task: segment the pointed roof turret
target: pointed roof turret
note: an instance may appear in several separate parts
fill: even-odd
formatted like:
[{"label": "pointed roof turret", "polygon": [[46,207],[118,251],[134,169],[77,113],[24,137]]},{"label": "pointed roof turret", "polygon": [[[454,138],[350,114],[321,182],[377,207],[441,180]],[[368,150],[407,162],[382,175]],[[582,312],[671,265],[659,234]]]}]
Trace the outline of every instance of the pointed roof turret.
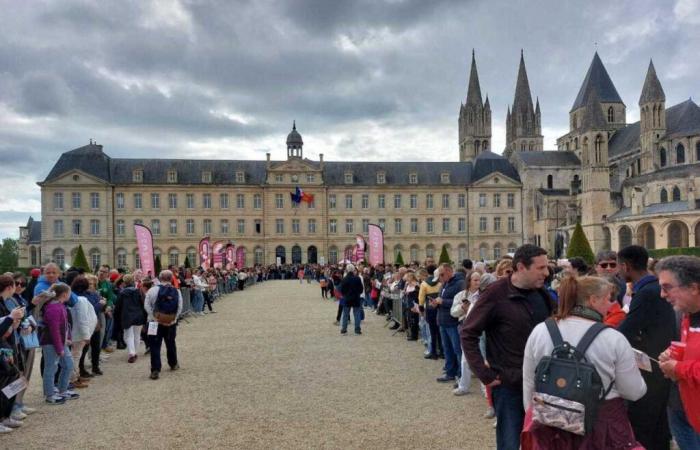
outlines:
[{"label": "pointed roof turret", "polygon": [[594,89],[588,97],[585,107],[582,120],[582,128],[585,130],[595,130],[606,129],[607,125],[607,122],[603,114],[602,107],[597,93]]},{"label": "pointed roof turret", "polygon": [[298,132],[296,128],[295,119],[293,122],[293,127],[292,131],[288,134],[287,138],[287,142],[286,140],[288,146],[293,145],[303,145],[303,141],[301,136]]},{"label": "pointed roof turret", "polygon": [[525,111],[533,111],[533,108],[530,89],[524,59],[523,51],[521,48],[521,55],[516,85],[515,95],[513,105],[513,113]]},{"label": "pointed roof turret", "polygon": [[537,96],[535,112],[536,114],[540,114],[541,111],[540,110],[539,98]]},{"label": "pointed roof turret", "polygon": [[600,58],[596,51],[574,103],[571,109],[573,111],[585,105],[591,92],[596,91],[599,101],[606,103],[624,103],[620,97]]},{"label": "pointed roof turret", "polygon": [[482,98],[480,89],[480,85],[478,75],[475,58],[475,53],[473,49],[472,53],[472,57],[470,74],[468,88],[466,103],[468,105],[476,105],[480,107],[482,106]]},{"label": "pointed roof turret", "polygon": [[486,109],[490,109],[490,104],[488,95],[487,93],[486,98],[484,105],[485,110]]},{"label": "pointed roof turret", "polygon": [[665,94],[656,73],[652,59],[650,61],[639,101],[639,105],[650,102],[665,102]]}]

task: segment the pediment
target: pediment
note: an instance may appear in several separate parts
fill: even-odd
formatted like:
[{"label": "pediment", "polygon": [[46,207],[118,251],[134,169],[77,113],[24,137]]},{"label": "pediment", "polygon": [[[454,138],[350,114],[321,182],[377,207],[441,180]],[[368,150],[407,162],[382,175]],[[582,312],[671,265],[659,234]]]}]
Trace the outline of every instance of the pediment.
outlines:
[{"label": "pediment", "polygon": [[72,169],[47,182],[41,183],[39,185],[61,185],[65,186],[88,185],[108,185],[111,183],[87,173],[79,169]]},{"label": "pediment", "polygon": [[273,172],[304,172],[315,171],[320,172],[321,170],[318,164],[312,161],[304,159],[290,159],[290,160],[272,163],[269,170]]},{"label": "pediment", "polygon": [[499,172],[493,172],[482,178],[471,183],[471,186],[490,187],[520,187],[521,183]]}]

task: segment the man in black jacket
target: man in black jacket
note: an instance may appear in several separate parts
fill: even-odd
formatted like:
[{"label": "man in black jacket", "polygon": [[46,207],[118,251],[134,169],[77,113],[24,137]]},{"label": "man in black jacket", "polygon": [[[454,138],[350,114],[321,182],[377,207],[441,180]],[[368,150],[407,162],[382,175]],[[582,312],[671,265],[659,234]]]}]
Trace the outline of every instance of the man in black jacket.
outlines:
[{"label": "man in black jacket", "polygon": [[355,332],[356,336],[361,334],[362,306],[362,301],[361,296],[363,293],[363,287],[362,282],[359,277],[355,274],[355,268],[353,264],[346,265],[346,275],[340,283],[339,290],[342,294],[344,303],[341,322],[341,334],[346,334],[349,319],[350,309],[352,308],[354,318]]},{"label": "man in black jacket", "polygon": [[[672,306],[661,297],[658,278],[647,271],[648,253],[644,247],[632,245],[622,249],[618,254],[618,262],[620,273],[626,280],[633,283],[633,293],[629,312],[625,320],[617,328],[628,340],[634,349],[641,350],[654,359],[668,347],[675,334],[675,316]],[[628,414],[636,439],[648,450],[668,450],[670,446],[670,433],[666,411],[670,389],[670,381],[666,379],[657,364],[652,364],[652,372],[641,371],[647,387],[647,393],[640,400],[628,403]]]},{"label": "man in black jacket", "polygon": [[[523,427],[524,418],[522,380],[522,369],[525,346],[529,335],[534,327],[551,315],[556,306],[544,288],[545,279],[549,275],[547,254],[544,249],[527,243],[516,250],[513,260],[513,267],[515,271],[510,277],[502,278],[490,285],[482,294],[463,323],[460,331],[462,346],[471,369],[485,386],[492,387],[492,396],[497,418],[497,449],[502,450],[518,449],[520,444],[520,433]],[[486,364],[479,348],[479,338],[484,331],[486,335]]]}]

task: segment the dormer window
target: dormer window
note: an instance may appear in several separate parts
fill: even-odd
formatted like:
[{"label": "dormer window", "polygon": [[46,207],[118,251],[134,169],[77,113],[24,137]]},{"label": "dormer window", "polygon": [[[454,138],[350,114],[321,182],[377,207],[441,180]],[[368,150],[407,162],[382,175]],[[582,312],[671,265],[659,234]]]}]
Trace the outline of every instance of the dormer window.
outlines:
[{"label": "dormer window", "polygon": [[442,172],[444,173],[441,173],[441,182],[442,184],[446,184],[450,183],[450,174],[446,172]]},{"label": "dormer window", "polygon": [[275,182],[280,183],[282,183],[284,180],[284,175],[282,174],[276,174],[275,177]]},{"label": "dormer window", "polygon": [[242,171],[238,171],[235,173],[235,177],[236,183],[244,183],[245,181],[245,173]]},{"label": "dormer window", "polygon": [[132,181],[135,183],[142,183],[143,181],[143,170],[139,169],[137,169],[132,172]]},{"label": "dormer window", "polygon": [[386,182],[386,176],[385,172],[382,171],[377,173],[377,184],[385,184]]},{"label": "dormer window", "polygon": [[349,171],[346,171],[344,175],[344,180],[345,184],[352,184],[353,182],[353,173]]},{"label": "dormer window", "polygon": [[314,183],[315,181],[315,174],[311,173],[309,173],[306,175],[307,183]]},{"label": "dormer window", "polygon": [[170,183],[177,183],[177,171],[173,170],[169,170],[167,173],[167,182]]},{"label": "dormer window", "polygon": [[211,171],[202,171],[201,177],[202,179],[202,183],[211,183],[212,181],[212,175]]},{"label": "dormer window", "polygon": [[418,184],[418,177],[417,173],[414,172],[409,174],[409,184]]}]

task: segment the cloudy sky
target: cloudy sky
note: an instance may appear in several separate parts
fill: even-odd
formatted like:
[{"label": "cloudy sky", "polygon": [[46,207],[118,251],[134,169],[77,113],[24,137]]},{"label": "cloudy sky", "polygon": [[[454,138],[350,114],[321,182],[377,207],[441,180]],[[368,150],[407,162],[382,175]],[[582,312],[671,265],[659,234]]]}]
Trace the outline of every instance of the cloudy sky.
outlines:
[{"label": "cloudy sky", "polygon": [[553,150],[556,138],[566,132],[568,114],[596,47],[628,109],[628,121],[638,120],[637,103],[649,59],[653,57],[669,106],[699,94],[700,0],[567,1],[367,0],[237,0],[30,1],[0,0],[0,177],[0,237],[15,236],[30,214],[40,218],[40,192],[36,182],[43,179],[62,152],[84,145],[93,137],[111,157],[165,157],[235,159],[261,159],[270,151],[276,160],[285,157],[284,140],[294,118],[305,140],[305,156],[316,159],[323,152],[329,160],[457,160],[457,118],[459,103],[465,99],[471,49],[475,48],[483,95],[488,93],[493,111],[493,148],[500,152],[504,145],[506,106],[512,103],[520,49],[524,49],[531,90],[540,99],[545,147]]}]

